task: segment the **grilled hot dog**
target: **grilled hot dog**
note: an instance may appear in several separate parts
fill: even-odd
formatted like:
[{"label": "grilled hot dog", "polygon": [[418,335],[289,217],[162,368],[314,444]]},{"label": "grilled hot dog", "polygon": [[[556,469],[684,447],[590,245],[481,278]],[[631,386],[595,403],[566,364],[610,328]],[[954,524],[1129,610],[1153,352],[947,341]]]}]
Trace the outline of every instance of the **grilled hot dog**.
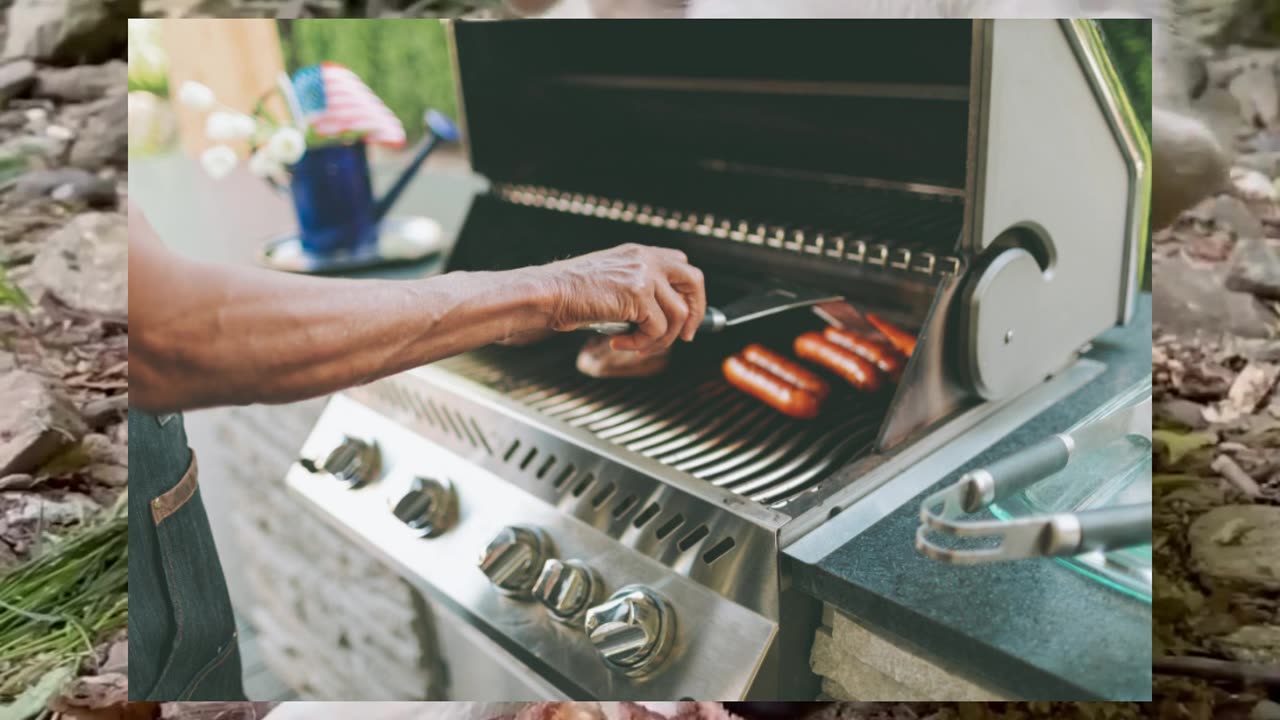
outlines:
[{"label": "grilled hot dog", "polygon": [[913,352],[916,342],[915,336],[872,313],[866,313],[865,318],[888,339],[891,344],[903,354],[909,358]]},{"label": "grilled hot dog", "polygon": [[722,367],[726,379],[737,388],[753,396],[786,415],[797,418],[806,419],[813,418],[818,414],[819,406],[818,398],[812,393],[795,386],[764,369],[749,362],[740,355],[734,355],[725,360]]},{"label": "grilled hot dog", "polygon": [[857,389],[874,393],[880,386],[880,372],[869,362],[847,350],[832,343],[817,332],[807,332],[796,338],[794,345],[795,352],[801,358],[815,362],[839,375]]},{"label": "grilled hot dog", "polygon": [[824,329],[824,336],[828,341],[857,355],[870,362],[882,371],[896,380],[901,374],[903,366],[901,356],[897,350],[882,343],[868,339],[851,331],[830,326]]},{"label": "grilled hot dog", "polygon": [[742,356],[749,362],[768,371],[779,378],[801,389],[811,393],[821,402],[828,394],[830,389],[828,383],[816,374],[793,361],[758,344],[751,344],[744,349]]}]

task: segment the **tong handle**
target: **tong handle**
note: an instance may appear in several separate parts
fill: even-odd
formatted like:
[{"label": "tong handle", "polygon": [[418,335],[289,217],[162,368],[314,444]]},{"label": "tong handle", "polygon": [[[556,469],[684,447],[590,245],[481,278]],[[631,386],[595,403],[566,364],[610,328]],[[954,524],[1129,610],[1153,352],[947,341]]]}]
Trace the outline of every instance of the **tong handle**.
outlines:
[{"label": "tong handle", "polygon": [[986,505],[1015,493],[1064,468],[1067,464],[1071,453],[1070,440],[1066,440],[1060,435],[1054,435],[1020,451],[996,460],[980,470],[971,471],[970,475],[978,484],[989,483],[989,488],[978,494],[963,509],[967,512],[976,512]]},{"label": "tong handle", "polygon": [[[583,325],[585,329],[609,336],[629,334],[635,331],[636,324],[628,322],[596,322]],[[713,307],[708,307],[699,325],[698,332],[718,332],[726,326],[726,317],[722,311]]]},{"label": "tong handle", "polygon": [[1152,504],[1142,504],[1116,506],[1083,511],[1075,514],[1080,526],[1080,542],[1077,553],[1095,550],[1105,550],[1137,546],[1152,543]]}]

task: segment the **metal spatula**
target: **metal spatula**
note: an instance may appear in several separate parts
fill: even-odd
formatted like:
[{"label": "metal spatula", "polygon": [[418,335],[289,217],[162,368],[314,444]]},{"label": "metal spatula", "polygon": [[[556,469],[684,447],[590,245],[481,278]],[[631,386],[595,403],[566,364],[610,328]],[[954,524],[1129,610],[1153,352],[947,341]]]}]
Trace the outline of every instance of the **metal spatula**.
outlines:
[{"label": "metal spatula", "polygon": [[[826,291],[790,286],[772,288],[752,293],[722,308],[708,307],[697,332],[719,332],[726,328],[786,311],[818,304],[842,300],[842,296]],[[633,332],[636,327],[634,323],[620,322],[589,323],[585,328],[606,335],[618,335]]]}]

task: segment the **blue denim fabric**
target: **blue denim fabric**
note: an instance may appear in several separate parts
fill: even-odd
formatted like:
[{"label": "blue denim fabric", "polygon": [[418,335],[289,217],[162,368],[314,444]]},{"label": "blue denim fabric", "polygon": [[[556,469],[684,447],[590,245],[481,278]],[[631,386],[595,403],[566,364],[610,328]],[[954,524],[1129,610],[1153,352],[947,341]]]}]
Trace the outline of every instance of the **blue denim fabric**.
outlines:
[{"label": "blue denim fabric", "polygon": [[129,584],[130,596],[129,631],[129,699],[157,701],[186,700],[244,700],[234,615],[198,486],[196,459],[188,447],[181,415],[154,416],[131,408],[129,415]]}]

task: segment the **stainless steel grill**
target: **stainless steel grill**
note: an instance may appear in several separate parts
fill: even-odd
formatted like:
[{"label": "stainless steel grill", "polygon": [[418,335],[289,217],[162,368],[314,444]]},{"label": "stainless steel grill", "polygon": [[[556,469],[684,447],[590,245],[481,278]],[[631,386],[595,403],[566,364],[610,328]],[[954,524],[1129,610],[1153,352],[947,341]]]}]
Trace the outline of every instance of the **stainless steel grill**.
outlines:
[{"label": "stainless steel grill", "polygon": [[552,353],[551,361],[530,366],[529,352],[486,350],[443,361],[437,366],[503,393],[545,416],[585,430],[608,442],[651,458],[676,470],[766,505],[787,500],[822,481],[831,472],[871,450],[885,410],[884,398],[838,391],[829,401],[824,415],[812,421],[791,420],[729,386],[718,374],[718,368],[705,363],[646,380],[598,380],[582,376],[565,353]]},{"label": "stainless steel grill", "polygon": [[[490,186],[474,198],[446,267],[481,272],[538,264],[627,242],[679,248],[705,272],[709,303],[720,306],[772,281],[820,288],[917,332],[916,347],[895,388],[868,396],[836,380],[817,419],[791,420],[732,388],[721,376],[721,361],[753,341],[785,352],[799,333],[822,326],[814,314],[798,311],[676,345],[666,371],[650,379],[591,380],[575,369],[581,334],[527,347],[483,349],[351,389],[332,400],[289,475],[289,485],[335,525],[369,547],[499,647],[494,669],[570,695],[617,699],[812,697],[818,689],[803,669],[819,608],[787,579],[786,549],[837,515],[873,517],[899,505],[995,439],[984,422],[1007,411],[1023,422],[1091,375],[1076,353],[1131,311],[1145,169],[1135,142],[1136,123],[1119,104],[1092,25],[1068,22],[705,23],[470,23],[453,26],[469,158]],[[326,474],[324,457],[345,458],[342,485]],[[382,457],[378,467],[359,467],[359,457]]]}]

